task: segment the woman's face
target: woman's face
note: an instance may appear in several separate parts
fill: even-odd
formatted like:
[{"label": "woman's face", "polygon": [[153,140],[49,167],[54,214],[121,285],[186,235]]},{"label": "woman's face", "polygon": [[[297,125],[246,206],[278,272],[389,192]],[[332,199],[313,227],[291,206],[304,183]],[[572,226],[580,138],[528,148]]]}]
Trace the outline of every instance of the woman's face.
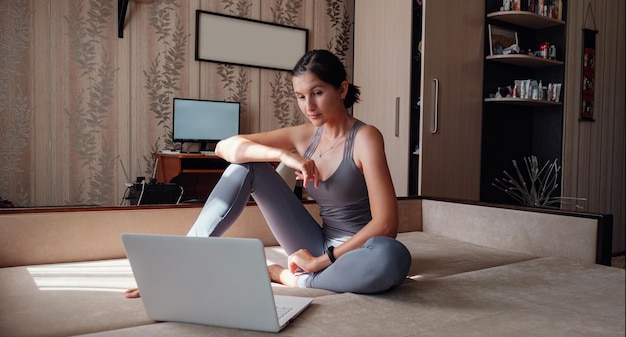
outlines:
[{"label": "woman's face", "polygon": [[342,99],[347,91],[347,84],[346,80],[339,89],[335,88],[332,85],[321,80],[314,74],[308,71],[292,78],[293,87],[299,108],[312,123],[317,126],[321,125],[341,114],[346,112]]}]

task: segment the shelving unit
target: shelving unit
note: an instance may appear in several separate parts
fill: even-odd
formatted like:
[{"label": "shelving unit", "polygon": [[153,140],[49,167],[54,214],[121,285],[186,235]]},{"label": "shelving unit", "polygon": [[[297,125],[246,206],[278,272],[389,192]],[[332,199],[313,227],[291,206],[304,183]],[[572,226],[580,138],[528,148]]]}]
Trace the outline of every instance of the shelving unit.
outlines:
[{"label": "shelving unit", "polygon": [[486,57],[486,60],[500,62],[508,64],[517,65],[527,67],[535,68],[539,68],[555,66],[561,66],[564,64],[562,61],[546,59],[539,57],[522,54],[514,54],[512,55],[491,55]]},{"label": "shelving unit", "polygon": [[[523,158],[535,154],[541,163],[555,159],[562,160],[563,124],[564,71],[566,64],[563,51],[565,50],[565,21],[566,5],[563,1],[562,20],[540,15],[527,11],[499,11],[502,1],[494,0],[487,0],[485,15],[485,49],[483,98],[483,125],[481,157],[481,201],[503,203],[516,203],[509,196],[492,185],[496,178],[504,178],[504,169],[511,174],[516,173],[512,161],[516,160],[523,170]],[[541,80],[545,86],[549,83],[561,83],[560,101],[541,100],[512,97],[495,98],[494,95],[499,87],[514,86],[514,80]],[[520,54],[498,55],[490,55],[488,25],[497,26],[517,32],[520,50]],[[539,44],[547,42],[557,48],[556,59],[548,59],[528,54],[539,49]]]},{"label": "shelving unit", "polygon": [[422,16],[422,4],[416,1],[412,1],[412,22],[411,77],[410,135],[410,148],[411,154],[409,162],[409,195],[419,195],[419,173],[420,169],[419,158],[421,152],[420,145],[420,135],[421,127],[420,123],[421,117],[421,97],[422,93],[421,82],[422,75],[421,73],[422,51],[420,50],[422,39],[422,27],[423,23]]},{"label": "shelving unit", "polygon": [[564,21],[540,15],[526,11],[498,11],[494,12],[487,13],[487,19],[494,19],[503,22],[505,22],[519,26],[538,30],[553,27],[564,25]]},{"label": "shelving unit", "polygon": [[508,97],[506,98],[486,98],[484,101],[487,103],[493,103],[510,104],[522,106],[542,107],[543,106],[561,106],[563,102],[554,102],[545,100],[541,100],[525,99]]}]

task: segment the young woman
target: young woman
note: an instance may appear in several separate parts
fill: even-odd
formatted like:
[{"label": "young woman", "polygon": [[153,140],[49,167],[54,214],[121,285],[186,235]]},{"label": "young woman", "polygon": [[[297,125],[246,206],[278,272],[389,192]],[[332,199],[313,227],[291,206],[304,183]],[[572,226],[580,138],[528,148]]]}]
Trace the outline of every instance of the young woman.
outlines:
[{"label": "young woman", "polygon": [[[287,268],[275,264],[268,267],[272,280],[289,286],[319,288],[339,292],[372,293],[388,290],[403,282],[410,266],[411,257],[407,249],[396,239],[398,223],[397,202],[385,155],[382,135],[377,129],[354,118],[347,111],[359,98],[359,88],[347,82],[345,67],[333,53],[323,50],[311,50],[301,58],[292,72],[292,84],[299,107],[311,123],[261,133],[235,136],[217,143],[215,154],[232,164],[225,170],[188,235],[193,236],[220,236],[231,226],[243,210],[250,195],[254,198],[281,247],[289,254]],[[301,180],[307,192],[320,206],[323,225],[319,225],[268,162],[280,162],[296,171],[297,179]],[[139,293],[134,289],[127,292],[126,297],[138,297]]]}]

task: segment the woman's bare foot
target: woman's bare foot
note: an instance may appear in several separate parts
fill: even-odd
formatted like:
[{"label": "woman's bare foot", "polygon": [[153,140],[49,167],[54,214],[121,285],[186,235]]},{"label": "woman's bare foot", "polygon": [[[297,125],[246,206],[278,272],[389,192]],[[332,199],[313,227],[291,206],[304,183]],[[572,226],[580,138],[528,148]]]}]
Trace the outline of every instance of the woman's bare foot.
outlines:
[{"label": "woman's bare foot", "polygon": [[280,275],[281,273],[284,269],[283,267],[277,264],[273,264],[268,266],[268,271],[272,282],[281,283],[280,279]]},{"label": "woman's bare foot", "polygon": [[136,288],[132,288],[134,289],[128,289],[124,294],[126,298],[139,298],[140,296],[139,290]]},{"label": "woman's bare foot", "polygon": [[270,275],[271,281],[292,287],[297,287],[296,275],[294,275],[288,270],[277,264],[273,264],[267,267]]}]

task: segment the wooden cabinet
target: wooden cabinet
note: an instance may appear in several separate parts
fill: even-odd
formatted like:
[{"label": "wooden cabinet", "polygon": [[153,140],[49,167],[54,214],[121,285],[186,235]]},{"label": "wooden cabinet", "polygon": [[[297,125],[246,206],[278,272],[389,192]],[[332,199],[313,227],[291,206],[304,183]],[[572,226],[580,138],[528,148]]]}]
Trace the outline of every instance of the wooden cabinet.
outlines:
[{"label": "wooden cabinet", "polygon": [[423,11],[422,70],[422,105],[420,139],[420,195],[471,200],[479,201],[480,189],[480,174],[482,107],[482,91],[484,28],[484,1],[424,1]]},{"label": "wooden cabinet", "polygon": [[[412,32],[412,18],[416,1],[406,0],[379,1],[375,0],[355,0],[354,83],[362,87],[362,102],[354,106],[354,115],[365,122],[377,126],[384,135],[387,154],[397,196],[409,195],[409,177],[417,182],[417,190],[410,193],[428,196],[478,200],[480,180],[480,149],[482,98],[484,1],[463,1],[445,0],[424,2],[422,9],[423,24],[418,35]],[[422,40],[421,60],[414,63],[411,44]],[[421,106],[411,97],[411,88],[421,88]],[[410,76],[418,71],[421,76]]]},{"label": "wooden cabinet", "polygon": [[[564,77],[565,61],[565,22],[528,11],[500,11],[501,1],[487,0],[486,9],[484,84],[483,132],[481,174],[481,201],[504,203],[515,203],[506,194],[492,185],[496,178],[504,178],[503,170],[513,174],[515,170],[512,160],[522,163],[524,158],[535,154],[541,163],[557,159],[560,164],[562,158]],[[494,97],[499,87],[514,86],[514,80],[539,80],[545,88],[550,83],[561,83],[560,101],[551,101],[547,99],[540,99],[512,97]],[[506,29],[517,33],[520,54],[498,55],[490,55],[489,40],[489,25]],[[528,51],[535,52],[543,42],[555,46],[556,57],[552,59],[529,55]],[[524,170],[523,163],[520,169]]]},{"label": "wooden cabinet", "polygon": [[353,113],[355,117],[378,128],[384,136],[386,153],[397,196],[408,196],[409,143],[411,58],[411,22],[412,0],[355,0],[354,55],[354,84],[361,87],[361,102],[354,106]]}]

